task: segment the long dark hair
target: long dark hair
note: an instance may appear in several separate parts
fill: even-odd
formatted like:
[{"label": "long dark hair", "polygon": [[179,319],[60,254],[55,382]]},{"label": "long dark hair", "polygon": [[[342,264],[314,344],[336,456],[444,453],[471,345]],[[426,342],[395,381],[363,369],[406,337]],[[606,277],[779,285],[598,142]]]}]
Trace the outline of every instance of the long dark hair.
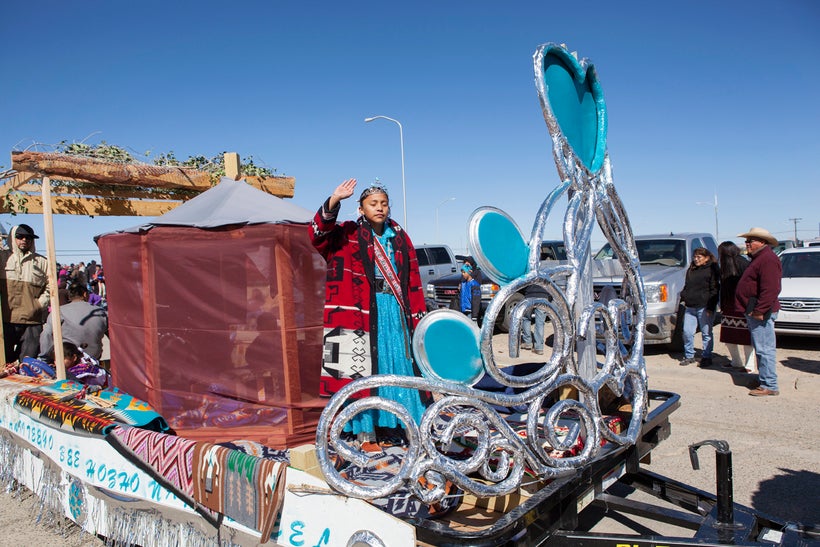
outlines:
[{"label": "long dark hair", "polygon": [[732,277],[738,277],[743,273],[742,263],[743,259],[740,253],[739,247],[730,241],[723,241],[718,247],[720,270],[722,279],[726,279]]}]

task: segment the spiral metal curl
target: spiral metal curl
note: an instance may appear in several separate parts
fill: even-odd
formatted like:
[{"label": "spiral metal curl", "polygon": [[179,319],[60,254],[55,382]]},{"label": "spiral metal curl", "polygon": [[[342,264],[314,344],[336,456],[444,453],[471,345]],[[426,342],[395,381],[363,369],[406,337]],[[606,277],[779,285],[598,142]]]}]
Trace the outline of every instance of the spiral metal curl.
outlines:
[{"label": "spiral metal curl", "polygon": [[[600,169],[593,173],[575,154],[549,104],[542,71],[543,57],[557,46],[548,44],[537,48],[534,58],[536,85],[553,145],[552,150],[561,183],[549,193],[537,212],[529,242],[526,273],[502,287],[487,308],[480,334],[479,346],[485,373],[501,384],[519,391],[514,394],[491,392],[451,382],[393,375],[381,375],[358,379],[335,394],[323,412],[317,430],[316,449],[320,466],[330,486],[346,496],[369,499],[384,497],[404,487],[425,503],[439,502],[446,494],[446,481],[481,498],[504,495],[520,488],[525,470],[543,480],[573,474],[597,458],[636,443],[647,408],[647,382],[643,352],[646,301],[637,252],[627,214],[613,184],[610,160],[605,153]],[[365,408],[392,412],[403,424],[407,439],[407,450],[395,475],[384,483],[369,486],[347,481],[332,463],[329,448],[341,459],[365,467],[374,457],[340,436],[346,422]],[[548,297],[525,297],[512,309],[508,354],[517,358],[522,321],[535,307],[545,311],[555,331],[552,353],[536,371],[524,376],[514,376],[495,363],[492,328],[507,303],[533,285],[545,289]],[[582,274],[587,273],[592,259],[590,240],[595,221],[611,245],[625,274],[620,296],[606,303],[596,302],[585,292]],[[566,195],[568,199],[563,226],[568,265],[541,266],[540,262],[541,235],[554,206]],[[400,387],[433,393],[435,402],[427,408],[418,426],[400,404],[377,396],[354,399],[354,394],[386,386]],[[604,386],[631,404],[633,414],[626,430],[621,435],[609,429],[598,400]],[[591,379],[579,374],[577,343],[582,340],[603,337],[604,357]],[[496,408],[526,408],[526,436],[520,435]],[[470,438],[476,446],[466,459],[451,458],[446,447],[458,438]],[[564,438],[561,417],[571,414],[577,418]],[[584,444],[576,454],[565,453],[578,446],[581,439]],[[558,400],[544,411],[547,401]],[[576,395],[566,398],[567,391]]]}]

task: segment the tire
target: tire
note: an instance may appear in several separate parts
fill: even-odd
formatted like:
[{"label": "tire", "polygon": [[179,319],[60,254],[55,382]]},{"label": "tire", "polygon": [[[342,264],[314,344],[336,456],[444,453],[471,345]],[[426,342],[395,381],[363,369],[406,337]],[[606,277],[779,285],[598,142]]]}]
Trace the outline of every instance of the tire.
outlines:
[{"label": "tire", "polygon": [[511,312],[518,303],[523,300],[523,294],[517,293],[510,297],[509,301],[506,304],[502,313],[497,321],[497,327],[500,332],[507,333],[510,331],[511,323]]},{"label": "tire", "polygon": [[671,351],[678,352],[683,351],[684,344],[683,341],[683,326],[685,310],[685,306],[680,305],[677,313],[675,329],[672,334],[672,338],[669,347]]}]

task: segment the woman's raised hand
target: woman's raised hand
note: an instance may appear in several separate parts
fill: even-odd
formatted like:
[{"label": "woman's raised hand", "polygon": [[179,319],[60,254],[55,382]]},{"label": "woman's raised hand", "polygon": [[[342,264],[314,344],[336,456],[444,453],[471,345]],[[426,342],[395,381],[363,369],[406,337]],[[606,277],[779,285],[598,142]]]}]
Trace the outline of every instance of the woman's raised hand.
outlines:
[{"label": "woman's raised hand", "polygon": [[346,180],[337,187],[330,196],[329,205],[331,209],[335,208],[337,204],[353,195],[357,181],[354,177]]},{"label": "woman's raised hand", "polygon": [[346,180],[342,183],[334,190],[333,195],[337,197],[341,200],[346,199],[353,195],[357,181],[356,179],[352,178]]}]

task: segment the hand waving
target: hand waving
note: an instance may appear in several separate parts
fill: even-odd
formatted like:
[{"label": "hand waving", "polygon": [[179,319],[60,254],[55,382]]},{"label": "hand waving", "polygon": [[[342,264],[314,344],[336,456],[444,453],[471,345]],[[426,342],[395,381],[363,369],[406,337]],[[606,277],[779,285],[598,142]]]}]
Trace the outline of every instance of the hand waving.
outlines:
[{"label": "hand waving", "polygon": [[336,205],[343,200],[348,198],[353,195],[357,181],[354,177],[346,180],[335,189],[331,195],[329,204],[331,209],[335,208]]}]

